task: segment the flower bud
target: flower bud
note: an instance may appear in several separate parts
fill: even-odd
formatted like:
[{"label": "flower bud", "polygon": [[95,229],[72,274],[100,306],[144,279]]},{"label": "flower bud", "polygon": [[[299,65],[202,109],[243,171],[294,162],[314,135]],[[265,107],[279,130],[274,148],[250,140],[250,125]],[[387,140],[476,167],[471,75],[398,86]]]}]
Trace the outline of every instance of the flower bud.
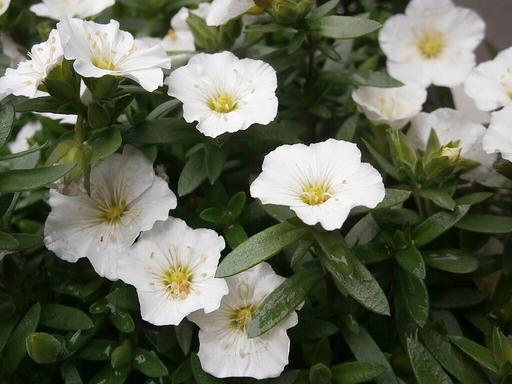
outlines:
[{"label": "flower bud", "polygon": [[91,156],[91,150],[89,145],[80,143],[70,140],[66,140],[59,143],[47,160],[48,165],[59,164],[64,164],[75,163],[76,165],[70,172],[63,177],[64,184],[67,185],[83,176],[90,166]]},{"label": "flower bud", "polygon": [[441,156],[446,157],[447,157],[450,163],[453,164],[457,162],[460,159],[461,149],[460,147],[455,147],[443,146],[441,150]]},{"label": "flower bud", "polygon": [[304,17],[309,11],[312,8],[313,4],[312,0],[272,0],[272,13],[275,19],[279,23],[286,24],[290,24],[295,22]]}]

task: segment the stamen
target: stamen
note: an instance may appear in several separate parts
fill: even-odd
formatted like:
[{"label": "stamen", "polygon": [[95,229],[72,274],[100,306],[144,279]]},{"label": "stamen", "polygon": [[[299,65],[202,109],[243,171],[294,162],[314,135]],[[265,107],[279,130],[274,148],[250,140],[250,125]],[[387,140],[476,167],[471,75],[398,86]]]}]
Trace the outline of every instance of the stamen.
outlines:
[{"label": "stamen", "polygon": [[330,191],[330,186],[324,182],[319,184],[308,184],[303,187],[303,192],[300,193],[299,198],[305,203],[309,205],[319,205],[325,202],[330,199],[333,195]]},{"label": "stamen", "polygon": [[440,56],[446,47],[446,39],[444,35],[440,32],[436,30],[432,30],[428,31],[425,31],[420,37],[417,42],[417,47],[423,57],[428,60],[436,58]]},{"label": "stamen", "polygon": [[239,331],[246,332],[247,327],[253,316],[256,311],[256,307],[254,304],[250,304],[250,305],[239,308],[233,311],[230,317],[230,323],[231,327]]},{"label": "stamen", "polygon": [[219,113],[228,113],[233,111],[237,108],[238,104],[236,100],[231,96],[224,93],[220,93],[213,97],[208,100],[208,107],[212,110]]}]

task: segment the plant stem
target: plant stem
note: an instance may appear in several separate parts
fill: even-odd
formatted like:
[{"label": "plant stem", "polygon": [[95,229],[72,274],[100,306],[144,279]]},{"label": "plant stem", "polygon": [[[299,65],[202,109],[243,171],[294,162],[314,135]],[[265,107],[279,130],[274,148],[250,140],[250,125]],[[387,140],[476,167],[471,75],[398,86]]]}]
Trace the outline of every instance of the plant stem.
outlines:
[{"label": "plant stem", "polygon": [[83,117],[79,115],[76,122],[74,129],[74,133],[75,141],[78,143],[82,144],[85,138],[85,128],[84,121]]}]

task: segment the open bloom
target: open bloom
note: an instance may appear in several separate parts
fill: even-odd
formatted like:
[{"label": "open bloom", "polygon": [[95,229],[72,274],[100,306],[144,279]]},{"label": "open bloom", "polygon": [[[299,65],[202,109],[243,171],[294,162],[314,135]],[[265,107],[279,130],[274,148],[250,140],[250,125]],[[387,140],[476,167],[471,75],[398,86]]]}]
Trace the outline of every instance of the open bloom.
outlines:
[{"label": "open bloom", "polygon": [[226,23],[230,20],[242,15],[255,6],[254,0],[213,0],[207,16],[206,21],[207,25],[214,26],[218,26],[222,25]]},{"label": "open bloom", "polygon": [[486,154],[482,148],[482,141],[486,131],[485,127],[479,124],[469,121],[461,112],[447,108],[441,108],[429,113],[421,113],[412,120],[411,127],[407,134],[413,145],[422,150],[426,149],[427,144],[432,129],[436,132],[441,146],[455,141],[459,141],[460,155],[464,158],[479,162],[479,166],[461,176],[465,179],[472,180],[487,173],[492,169],[492,165],[497,156]]},{"label": "open bloom", "polygon": [[77,17],[83,19],[97,15],[107,8],[112,6],[115,4],[115,0],[42,0],[42,2],[35,4],[30,7],[30,10],[39,16],[51,18],[57,20],[59,20],[64,17]]},{"label": "open bloom", "polygon": [[11,0],[0,0],[0,15],[2,15],[6,12],[9,7],[10,3]]},{"label": "open bloom", "polygon": [[469,73],[464,83],[464,90],[475,102],[479,109],[485,111],[490,111],[506,105],[512,104],[512,47],[501,52],[492,60],[480,64]]},{"label": "open bloom", "polygon": [[39,91],[38,88],[54,67],[61,64],[63,55],[60,38],[57,30],[52,30],[47,41],[33,46],[29,54],[30,59],[19,63],[16,69],[8,68],[4,76],[0,78],[0,93],[5,94],[12,94],[18,96],[25,96],[31,98],[49,95],[45,92]]},{"label": "open bloom", "polygon": [[229,292],[225,280],[214,278],[222,250],[225,246],[224,240],[213,231],[208,229],[191,229],[181,219],[170,218],[165,222],[157,222],[151,230],[143,233],[130,252],[118,263],[118,278],[136,287],[143,319],[155,325],[178,325],[184,317],[197,310],[203,309],[207,314],[219,308],[222,297]]},{"label": "open bloom", "polygon": [[509,161],[512,161],[512,104],[500,110],[492,113],[489,127],[483,139],[483,147],[486,153],[494,153],[501,152],[503,158]]},{"label": "open bloom", "polygon": [[386,21],[379,35],[379,40],[381,48],[387,57],[387,66],[389,74],[405,83],[416,82],[424,86],[434,85],[451,87],[462,83],[469,72],[475,65],[475,56],[474,51],[483,39],[485,31],[485,23],[477,13],[468,8],[456,7],[451,0],[412,0],[407,7],[405,14],[394,15]]},{"label": "open bloom", "polygon": [[42,130],[42,125],[40,121],[32,121],[25,124],[19,131],[14,141],[9,142],[7,145],[11,153],[17,153],[28,150],[30,147],[29,139],[33,137],[36,133]]},{"label": "open bloom", "polygon": [[187,65],[173,71],[168,79],[169,88],[168,93],[183,102],[183,117],[188,122],[198,121],[197,129],[207,136],[215,137],[227,132],[233,132],[246,129],[253,124],[267,124],[274,120],[277,113],[278,101],[275,93],[277,86],[277,79],[275,70],[269,65],[260,60],[244,59],[239,59],[229,51],[213,54],[199,54],[190,59]]},{"label": "open bloom", "polygon": [[142,41],[134,39],[130,33],[120,30],[118,21],[111,20],[109,24],[98,24],[91,21],[85,21],[78,19],[64,19],[56,25],[62,40],[65,59],[75,60],[73,66],[76,72],[85,77],[99,78],[107,75],[124,77],[134,80],[150,93],[163,84],[163,73],[162,68],[170,69],[170,59],[159,44],[150,45]]},{"label": "open bloom", "polygon": [[269,331],[258,337],[248,339],[247,332],[247,327],[258,307],[267,296],[285,280],[274,272],[269,264],[262,263],[237,275],[226,278],[229,294],[223,297],[219,309],[209,314],[199,311],[193,313],[188,318],[199,326],[199,336],[200,346],[198,354],[203,370],[217,377],[251,377],[259,379],[279,376],[288,362],[288,357],[290,346],[290,341],[286,331],[297,324],[297,313],[293,312]]},{"label": "open bloom", "polygon": [[365,206],[373,209],[384,198],[385,190],[381,176],[370,164],[361,162],[361,153],[355,144],[345,141],[331,139],[307,146],[303,144],[283,145],[266,155],[262,167],[262,172],[254,181],[250,187],[251,196],[260,199],[263,204],[273,204],[289,206],[303,222],[309,225],[321,224],[324,229],[331,230],[341,228],[351,209],[357,206]]},{"label": "open bloom", "polygon": [[376,124],[384,124],[398,129],[404,126],[415,116],[421,111],[423,103],[426,101],[427,93],[423,87],[415,84],[410,84],[400,87],[390,88],[360,87],[352,92],[352,99],[357,103],[359,108],[372,123]]},{"label": "open bloom", "polygon": [[46,247],[63,260],[74,262],[81,258],[87,257],[98,274],[116,280],[116,270],[119,257],[126,253],[141,232],[151,229],[156,221],[167,219],[169,210],[176,207],[176,197],[164,180],[156,176],[151,163],[141,151],[129,146],[125,146],[122,154],[114,154],[91,169],[90,181],[90,197],[85,191],[77,189],[75,195],[68,196],[51,189],[49,202],[51,209],[44,228],[44,240]]}]

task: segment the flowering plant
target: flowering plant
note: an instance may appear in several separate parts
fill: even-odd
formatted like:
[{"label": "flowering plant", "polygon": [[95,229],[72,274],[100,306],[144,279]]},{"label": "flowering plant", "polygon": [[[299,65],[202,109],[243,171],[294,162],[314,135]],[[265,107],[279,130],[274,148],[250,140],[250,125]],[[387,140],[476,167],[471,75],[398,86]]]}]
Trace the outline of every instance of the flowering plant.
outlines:
[{"label": "flowering plant", "polygon": [[[476,12],[447,0],[378,1],[318,0],[0,0],[1,73],[0,82],[0,383],[179,384],[261,383],[274,384],[401,384],[503,384],[512,381],[512,84],[510,47],[477,65],[475,51],[485,37],[485,22]],[[474,121],[454,104],[451,87],[459,86],[488,120]]]}]

